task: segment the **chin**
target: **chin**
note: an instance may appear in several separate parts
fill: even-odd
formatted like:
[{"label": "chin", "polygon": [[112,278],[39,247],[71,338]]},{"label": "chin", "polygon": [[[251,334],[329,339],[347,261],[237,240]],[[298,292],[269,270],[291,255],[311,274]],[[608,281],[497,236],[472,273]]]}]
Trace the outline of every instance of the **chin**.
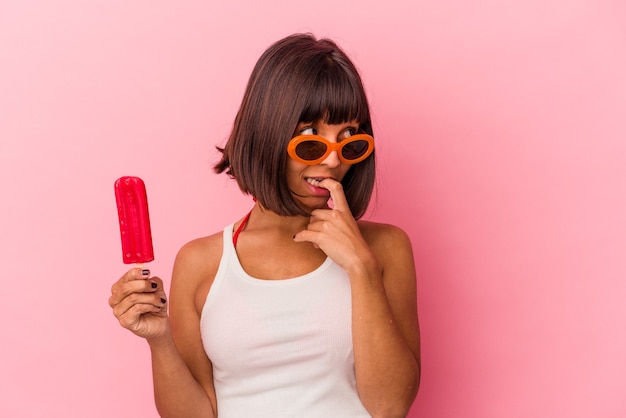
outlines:
[{"label": "chin", "polygon": [[320,198],[322,197],[303,197],[295,195],[295,199],[299,207],[305,211],[310,214],[313,210],[320,209],[325,209],[329,208],[328,203],[329,197]]}]

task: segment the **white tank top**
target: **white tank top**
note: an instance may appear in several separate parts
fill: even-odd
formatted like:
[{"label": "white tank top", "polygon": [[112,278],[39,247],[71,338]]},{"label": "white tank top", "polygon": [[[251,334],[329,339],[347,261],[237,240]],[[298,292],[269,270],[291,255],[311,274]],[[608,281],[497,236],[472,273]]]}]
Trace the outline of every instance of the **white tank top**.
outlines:
[{"label": "white tank top", "polygon": [[262,280],[251,277],[242,268],[232,242],[233,224],[224,229],[224,247],[221,262],[202,311],[200,327],[203,345],[212,362],[219,418],[327,418],[331,417],[352,418],[371,417],[361,403],[356,389],[351,328],[351,297],[349,280],[345,271],[328,258],[315,270],[302,276],[284,280]]}]

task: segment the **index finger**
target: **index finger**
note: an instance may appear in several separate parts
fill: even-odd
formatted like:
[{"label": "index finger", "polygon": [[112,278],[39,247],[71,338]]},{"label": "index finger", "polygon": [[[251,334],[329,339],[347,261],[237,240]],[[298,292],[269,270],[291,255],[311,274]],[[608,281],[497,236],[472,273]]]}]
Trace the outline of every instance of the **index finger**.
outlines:
[{"label": "index finger", "polygon": [[326,178],[320,182],[320,186],[324,187],[330,191],[330,195],[333,202],[334,210],[337,210],[347,212],[351,212],[341,183],[337,181],[332,179]]},{"label": "index finger", "polygon": [[109,299],[109,304],[113,306],[132,293],[141,293],[150,291],[153,292],[163,288],[163,282],[157,277],[150,277],[150,271],[145,269],[137,268],[129,270],[116,282],[111,286],[111,295]]},{"label": "index finger", "polygon": [[137,267],[129,270],[123,275],[120,281],[123,282],[129,282],[127,281],[146,279],[150,277],[150,270],[141,267]]},{"label": "index finger", "polygon": [[138,268],[133,268],[129,270],[116,282],[112,286],[110,291],[115,294],[120,287],[124,287],[127,283],[138,280],[145,280],[149,278],[150,274],[150,270],[137,267]]}]

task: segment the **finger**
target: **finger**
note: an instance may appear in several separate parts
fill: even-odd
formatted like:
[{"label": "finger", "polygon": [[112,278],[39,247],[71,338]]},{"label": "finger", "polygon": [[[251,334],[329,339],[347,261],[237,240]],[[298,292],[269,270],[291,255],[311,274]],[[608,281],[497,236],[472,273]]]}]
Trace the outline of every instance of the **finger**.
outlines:
[{"label": "finger", "polygon": [[144,280],[150,277],[150,270],[138,267],[130,269],[124,274],[120,280],[121,282],[125,282],[135,280]]},{"label": "finger", "polygon": [[150,279],[148,280],[135,280],[130,282],[118,283],[114,284],[111,291],[110,304],[118,302],[133,293],[148,293],[155,292],[163,288],[157,280]]},{"label": "finger", "polygon": [[119,319],[130,312],[133,312],[139,314],[147,312],[159,311],[166,306],[167,301],[162,292],[156,293],[134,293],[125,298],[119,303],[113,307],[113,314]]},{"label": "finger", "polygon": [[123,278],[112,286],[111,293],[109,300],[109,304],[112,308],[130,295],[136,293],[153,293],[163,291],[163,283],[161,279],[155,276],[148,279],[142,279],[127,281]]},{"label": "finger", "polygon": [[306,229],[298,233],[293,237],[295,242],[308,242],[312,243],[315,248],[318,249],[320,248],[319,240],[321,239],[321,233],[310,229]]},{"label": "finger", "polygon": [[146,269],[138,268],[132,268],[127,271],[117,282],[115,282],[111,288],[111,293],[116,293],[117,289],[121,287],[126,283],[136,280],[145,280],[149,278],[150,274],[150,270]]},{"label": "finger", "polygon": [[140,325],[141,321],[143,315],[152,314],[158,314],[163,312],[163,308],[158,308],[152,305],[148,304],[137,304],[130,309],[126,312],[118,317],[117,318],[119,322],[123,327],[128,329],[134,332],[139,330]]},{"label": "finger", "polygon": [[330,191],[331,198],[333,202],[333,209],[346,212],[351,212],[346,198],[344,193],[342,184],[334,179],[326,178],[320,182],[320,186],[325,188]]}]

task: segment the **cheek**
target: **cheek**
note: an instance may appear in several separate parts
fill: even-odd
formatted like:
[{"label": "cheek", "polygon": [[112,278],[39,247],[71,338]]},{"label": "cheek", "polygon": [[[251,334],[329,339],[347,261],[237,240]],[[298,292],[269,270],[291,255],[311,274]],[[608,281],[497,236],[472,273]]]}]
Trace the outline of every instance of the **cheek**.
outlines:
[{"label": "cheek", "polygon": [[344,164],[342,164],[340,168],[340,182],[344,178],[350,169],[351,169],[352,165]]},{"label": "cheek", "polygon": [[290,177],[297,174],[297,173],[301,171],[301,168],[302,164],[298,163],[290,158],[289,158],[287,162],[285,171],[288,177]]},{"label": "cheek", "polygon": [[302,171],[307,167],[302,164],[296,162],[291,159],[289,159],[286,166],[286,171],[285,171],[287,179],[287,183],[291,185],[299,181]]},{"label": "cheek", "polygon": [[298,163],[297,162],[290,158],[287,158],[286,171],[287,174],[290,174],[296,171],[297,171],[297,166],[302,164]]}]

